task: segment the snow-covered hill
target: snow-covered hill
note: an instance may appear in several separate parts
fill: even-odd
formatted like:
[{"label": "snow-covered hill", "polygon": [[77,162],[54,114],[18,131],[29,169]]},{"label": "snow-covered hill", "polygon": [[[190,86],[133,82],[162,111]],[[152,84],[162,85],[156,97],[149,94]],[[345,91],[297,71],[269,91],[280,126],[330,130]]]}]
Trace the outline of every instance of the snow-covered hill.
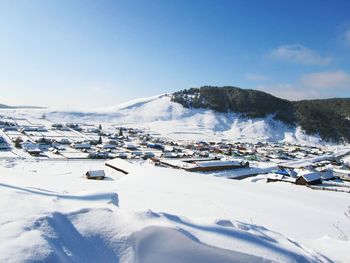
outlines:
[{"label": "snow-covered hill", "polygon": [[54,120],[65,121],[89,122],[94,121],[132,126],[140,126],[147,127],[169,137],[177,139],[205,139],[209,140],[226,139],[240,141],[283,141],[297,143],[319,143],[321,138],[307,135],[298,127],[290,127],[279,121],[274,120],[271,116],[259,119],[249,119],[240,117],[240,115],[233,113],[218,113],[211,110],[201,109],[188,109],[177,103],[171,101],[170,97],[165,95],[161,95],[142,99],[135,100],[112,107],[96,110],[89,112],[60,112],[58,111],[49,113],[49,117]]}]

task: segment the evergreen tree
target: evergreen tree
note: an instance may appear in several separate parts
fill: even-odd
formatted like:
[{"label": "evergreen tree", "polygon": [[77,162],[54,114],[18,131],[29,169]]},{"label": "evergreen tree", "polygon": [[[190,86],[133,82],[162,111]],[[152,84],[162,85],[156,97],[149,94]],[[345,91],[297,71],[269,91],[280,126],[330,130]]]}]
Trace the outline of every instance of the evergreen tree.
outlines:
[{"label": "evergreen tree", "polygon": [[102,144],[102,137],[100,135],[98,142],[98,144]]},{"label": "evergreen tree", "polygon": [[228,155],[231,156],[232,156],[232,147],[230,147],[228,151]]},{"label": "evergreen tree", "polygon": [[21,144],[22,140],[20,137],[17,137],[15,141],[15,147],[17,148],[21,148]]}]

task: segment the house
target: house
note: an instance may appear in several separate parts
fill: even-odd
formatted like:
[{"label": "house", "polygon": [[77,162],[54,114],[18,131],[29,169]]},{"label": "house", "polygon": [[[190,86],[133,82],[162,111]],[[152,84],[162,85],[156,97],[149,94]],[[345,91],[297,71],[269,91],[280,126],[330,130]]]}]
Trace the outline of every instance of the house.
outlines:
[{"label": "house", "polygon": [[283,163],[279,164],[278,167],[280,169],[287,169],[291,170],[296,169],[311,169],[313,167],[313,163],[307,161],[301,160],[297,160],[299,161],[295,161]]},{"label": "house", "polygon": [[47,129],[42,126],[24,126],[19,130],[21,133],[30,132],[47,132]]},{"label": "house", "polygon": [[333,174],[338,177],[342,179],[342,180],[349,181],[350,181],[350,170],[345,169],[341,169],[333,168]]},{"label": "house", "polygon": [[54,129],[60,130],[63,129],[63,125],[59,123],[55,123],[50,126]]},{"label": "house", "polygon": [[37,156],[41,154],[39,153],[43,152],[38,148],[30,148],[26,150],[29,154]]},{"label": "house", "polygon": [[82,131],[82,128],[78,125],[80,124],[74,123],[67,123],[66,126],[67,127],[74,130],[78,131]]},{"label": "house", "polygon": [[293,183],[293,185],[296,181],[296,178],[291,177],[287,174],[275,173],[270,173],[268,174],[267,175],[267,182],[284,182]]},{"label": "house", "polygon": [[100,129],[95,127],[91,128],[89,128],[88,127],[87,132],[92,133],[99,133],[100,131]]},{"label": "house", "polygon": [[311,185],[322,184],[321,175],[319,172],[315,171],[305,170],[303,170],[298,173],[298,178],[297,178],[295,183],[298,185]]},{"label": "house", "polygon": [[75,143],[71,144],[72,147],[76,149],[82,149],[80,150],[85,149],[91,149],[91,145],[88,143]]},{"label": "house", "polygon": [[134,158],[138,158],[142,156],[143,154],[143,152],[141,151],[132,151],[131,153],[131,157]]},{"label": "house", "polygon": [[58,143],[63,144],[71,144],[71,141],[69,139],[65,138],[61,138],[58,142]]},{"label": "house", "polygon": [[109,153],[107,152],[103,152],[95,151],[97,152],[93,152],[89,153],[88,158],[95,159],[105,159],[109,158]]},{"label": "house", "polygon": [[44,138],[46,137],[42,137],[40,138],[35,140],[36,143],[41,144],[52,144],[52,139]]},{"label": "house", "polygon": [[29,141],[26,141],[21,143],[21,148],[27,152],[32,155],[40,155],[41,151],[42,152],[40,148],[39,149],[38,145]]},{"label": "house", "polygon": [[133,144],[127,143],[129,144],[126,144],[122,147],[129,150],[136,150],[137,148],[138,147]]},{"label": "house", "polygon": [[128,154],[126,153],[118,153],[116,156],[116,158],[125,159],[129,158],[128,157]]},{"label": "house", "polygon": [[105,149],[109,149],[113,150],[111,149],[116,149],[116,145],[114,144],[104,143],[106,144],[101,144],[97,145],[98,148]]},{"label": "house", "polygon": [[105,174],[104,170],[91,170],[87,172],[86,171],[86,175],[85,173],[87,179],[99,180],[103,180],[105,178]]},{"label": "house", "polygon": [[321,179],[326,181],[328,180],[332,180],[337,178],[333,173],[332,171],[322,171],[321,174]]},{"label": "house", "polygon": [[159,143],[148,143],[147,146],[149,148],[155,149],[162,150],[165,148],[164,145],[163,145]]},{"label": "house", "polygon": [[275,172],[273,173],[277,174],[287,176],[296,178],[297,176],[297,172],[295,170],[291,169],[280,169]]},{"label": "house", "polygon": [[5,141],[3,137],[0,137],[0,150],[6,150],[10,147],[9,146],[6,141]]},{"label": "house", "polygon": [[141,157],[146,160],[147,159],[155,157],[155,154],[152,152],[144,152]]},{"label": "house", "polygon": [[240,168],[249,167],[249,162],[246,162],[242,160],[220,160],[216,161],[211,161],[195,162],[195,167],[193,167],[186,169],[186,170],[194,172],[197,171],[214,171],[232,169]]}]

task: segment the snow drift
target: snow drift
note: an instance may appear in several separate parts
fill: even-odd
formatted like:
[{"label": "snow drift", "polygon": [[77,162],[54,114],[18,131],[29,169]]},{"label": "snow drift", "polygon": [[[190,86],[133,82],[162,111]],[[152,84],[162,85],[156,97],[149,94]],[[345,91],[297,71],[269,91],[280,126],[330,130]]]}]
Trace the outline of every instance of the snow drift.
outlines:
[{"label": "snow drift", "polygon": [[[177,170],[151,167],[146,164],[137,166],[126,176],[117,177],[106,171],[111,180],[101,181],[93,181],[84,179],[80,162],[48,162],[44,168],[37,170],[43,163],[34,161],[18,161],[10,168],[6,168],[7,161],[2,161],[0,168],[2,180],[0,187],[0,242],[0,262],[186,262],[245,262],[331,262],[328,255],[333,259],[348,260],[347,252],[350,242],[337,240],[337,229],[331,225],[338,222],[338,227],[347,231],[345,218],[342,214],[348,204],[348,195],[343,193],[325,193],[291,185],[266,184],[236,181]],[[75,172],[70,174],[65,173],[71,169]]]}]

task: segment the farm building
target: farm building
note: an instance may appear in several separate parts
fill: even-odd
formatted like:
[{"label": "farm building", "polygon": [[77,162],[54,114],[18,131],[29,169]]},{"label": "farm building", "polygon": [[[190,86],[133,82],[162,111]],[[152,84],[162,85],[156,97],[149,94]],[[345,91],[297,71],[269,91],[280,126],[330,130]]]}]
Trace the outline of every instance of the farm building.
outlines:
[{"label": "farm building", "polygon": [[271,174],[267,174],[267,182],[277,182],[281,181],[281,182],[296,183],[296,178],[291,177],[288,175],[281,174],[275,173],[269,173]]},{"label": "farm building", "polygon": [[175,160],[164,159],[160,160],[161,165],[162,164],[169,167],[183,169],[191,172],[195,172],[202,171],[202,172],[209,171],[213,171],[233,169],[240,168],[249,167],[249,162],[246,162],[242,160],[223,160],[203,159],[205,160],[199,159],[180,159]]},{"label": "farm building", "polygon": [[295,182],[298,185],[309,185],[322,184],[321,175],[319,172],[315,171],[304,170],[298,173],[298,177]]},{"label": "farm building", "polygon": [[192,171],[212,171],[223,170],[240,168],[249,167],[249,162],[245,162],[241,160],[229,160],[221,161],[223,160],[219,160],[217,161],[208,161],[198,162],[192,163],[196,165],[195,166],[187,169],[185,170]]},{"label": "farm building", "polygon": [[139,148],[135,145],[130,143],[126,144],[122,147],[129,150],[136,150]]},{"label": "farm building", "polygon": [[350,181],[350,170],[345,169],[341,169],[333,168],[333,174],[338,177],[342,179],[342,180],[349,181]]},{"label": "farm building", "polygon": [[116,145],[114,144],[104,143],[106,144],[101,144],[97,145],[98,148],[105,149],[116,149]]},{"label": "farm building", "polygon": [[105,174],[104,170],[91,170],[87,172],[86,171],[86,175],[85,173],[87,179],[99,180],[103,180],[105,178]]},{"label": "farm building", "polygon": [[291,170],[296,169],[311,169],[313,165],[313,163],[305,161],[292,161],[294,162],[290,162],[279,164],[278,168],[281,169],[287,169]]},{"label": "farm building", "polygon": [[90,149],[91,147],[92,146],[88,143],[75,143],[71,144],[72,147],[76,149]]},{"label": "farm building", "polygon": [[321,179],[324,180],[332,180],[337,178],[333,173],[332,171],[325,171],[321,172]]}]

